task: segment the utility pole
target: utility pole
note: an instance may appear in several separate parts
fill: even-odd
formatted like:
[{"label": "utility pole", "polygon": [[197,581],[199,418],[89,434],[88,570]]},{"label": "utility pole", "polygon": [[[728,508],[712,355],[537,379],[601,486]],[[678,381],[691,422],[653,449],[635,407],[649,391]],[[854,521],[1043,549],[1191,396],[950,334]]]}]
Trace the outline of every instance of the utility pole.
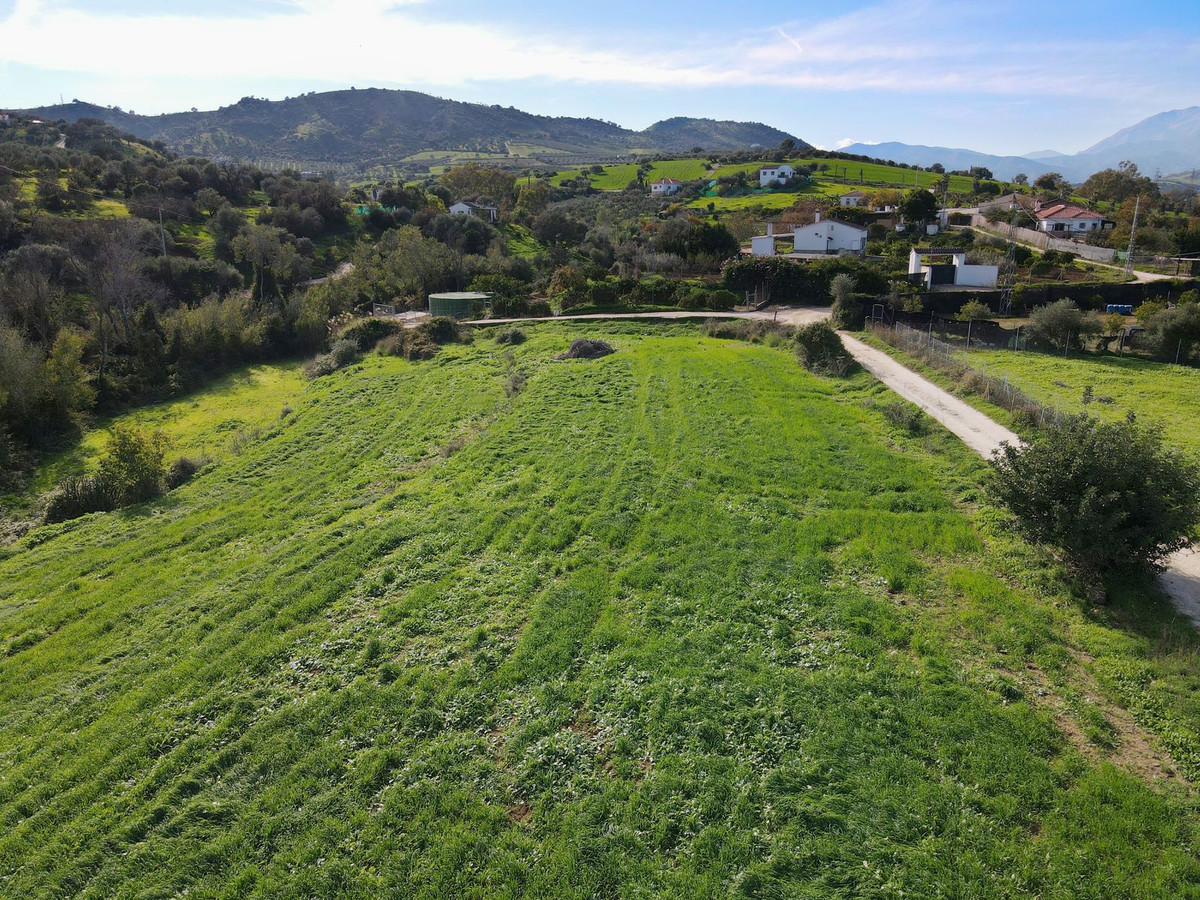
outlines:
[{"label": "utility pole", "polygon": [[158,208],[160,229],[160,239],[162,254],[165,258],[167,254],[165,239],[165,232],[163,224],[163,217],[161,203],[160,203]]},{"label": "utility pole", "polygon": [[1020,206],[1014,199],[1009,226],[1009,240],[1002,272],[1000,309],[1003,314],[1008,314],[1011,310],[1012,293],[1014,288],[1016,263],[1015,264],[1016,246],[1014,235]]},{"label": "utility pole", "polygon": [[1135,201],[1135,210],[1132,222],[1131,229],[1130,239],[1127,252],[1127,258],[1125,268],[1125,274],[1127,278],[1133,275],[1133,259],[1137,227],[1140,209],[1140,194]]}]

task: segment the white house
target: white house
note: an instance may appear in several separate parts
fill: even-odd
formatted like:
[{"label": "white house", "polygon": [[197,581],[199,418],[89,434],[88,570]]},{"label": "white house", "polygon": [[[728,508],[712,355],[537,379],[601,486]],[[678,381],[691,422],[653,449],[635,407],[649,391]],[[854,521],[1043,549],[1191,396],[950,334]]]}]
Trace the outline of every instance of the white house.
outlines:
[{"label": "white house", "polygon": [[650,190],[652,195],[666,196],[678,193],[683,188],[683,183],[675,178],[665,177],[653,182],[650,186]]},{"label": "white house", "polygon": [[818,253],[823,254],[846,253],[864,253],[867,237],[867,228],[834,220],[823,220],[818,212],[816,220],[808,225],[797,225],[794,234],[794,250],[798,253]]},{"label": "white house", "polygon": [[497,222],[497,207],[477,204],[467,201],[459,201],[448,208],[448,212],[453,215],[457,214],[474,215],[484,219],[491,223]]},{"label": "white house", "polygon": [[776,182],[782,183],[794,177],[795,171],[793,167],[787,164],[779,164],[775,165],[767,165],[760,168],[758,172],[760,187],[766,187]]},{"label": "white house", "polygon": [[843,207],[853,207],[857,208],[863,201],[866,195],[860,191],[853,191],[839,196],[839,204]]},{"label": "white house", "polygon": [[931,290],[938,286],[947,286],[995,288],[998,280],[999,267],[995,265],[966,265],[966,253],[960,250],[916,247],[910,251],[908,271],[910,275],[921,275],[925,288]]},{"label": "white house", "polygon": [[1074,233],[1098,231],[1104,230],[1106,221],[1101,214],[1073,204],[1060,202],[1044,207],[1039,206],[1034,213],[1038,221],[1038,230],[1054,233]]}]

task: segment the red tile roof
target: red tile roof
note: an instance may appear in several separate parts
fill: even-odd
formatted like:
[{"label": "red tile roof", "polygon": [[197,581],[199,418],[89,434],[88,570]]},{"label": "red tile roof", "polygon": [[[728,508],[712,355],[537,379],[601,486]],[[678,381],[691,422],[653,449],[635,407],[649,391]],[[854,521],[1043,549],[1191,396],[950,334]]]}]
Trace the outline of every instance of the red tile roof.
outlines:
[{"label": "red tile roof", "polygon": [[1103,219],[1102,215],[1077,205],[1065,203],[1057,203],[1039,210],[1034,214],[1040,219]]},{"label": "red tile roof", "polygon": [[671,177],[663,177],[652,184],[665,185],[681,185],[684,183]]}]

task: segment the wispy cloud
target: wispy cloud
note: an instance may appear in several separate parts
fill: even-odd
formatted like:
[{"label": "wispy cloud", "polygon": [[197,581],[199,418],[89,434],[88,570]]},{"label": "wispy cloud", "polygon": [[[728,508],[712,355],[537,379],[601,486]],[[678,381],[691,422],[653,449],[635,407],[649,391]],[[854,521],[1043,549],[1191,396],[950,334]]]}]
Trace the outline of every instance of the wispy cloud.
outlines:
[{"label": "wispy cloud", "polygon": [[1028,94],[1101,97],[1118,90],[1150,89],[1155,65],[1138,66],[1154,53],[1141,42],[1106,43],[1101,58],[1095,45],[1065,41],[1042,44],[1022,39],[1001,52],[986,40],[967,37],[986,34],[992,11],[972,4],[958,6],[950,25],[932,0],[888,0],[816,23],[784,23],[736,34],[704,28],[667,50],[634,30],[618,41],[610,34],[591,38],[578,28],[533,32],[439,18],[437,4],[414,0],[277,0],[236,13],[107,12],[86,8],[69,0],[19,0],[1,27],[0,60],[46,70],[86,73],[113,79],[142,77],[254,79],[304,78],[323,83],[441,85],[541,79],[563,83],[625,84],[658,88],[766,87],[783,90],[900,92],[1001,97]]}]

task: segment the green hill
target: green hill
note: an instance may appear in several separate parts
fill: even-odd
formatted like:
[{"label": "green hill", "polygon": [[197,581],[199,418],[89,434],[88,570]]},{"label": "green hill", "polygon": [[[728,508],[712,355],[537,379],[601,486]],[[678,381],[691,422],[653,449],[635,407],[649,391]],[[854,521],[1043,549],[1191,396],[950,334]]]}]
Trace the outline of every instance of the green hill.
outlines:
[{"label": "green hill", "polygon": [[500,154],[496,162],[508,157],[547,160],[607,158],[636,149],[649,152],[691,150],[695,145],[714,150],[738,149],[757,144],[773,147],[790,138],[800,146],[808,146],[785,132],[757,123],[722,122],[704,119],[672,119],[639,132],[597,119],[537,116],[509,107],[458,102],[411,91],[369,89],[312,93],[275,102],[247,97],[235,104],[215,110],[141,116],[80,101],[25,111],[45,119],[74,121],[84,117],[98,118],[140,137],[161,141],[178,152],[209,157],[284,162],[307,168],[346,166],[364,169],[377,165],[391,165],[423,151]]},{"label": "green hill", "polygon": [[[786,349],[706,338],[695,326],[528,325],[529,341],[504,349],[483,335],[421,364],[377,356],[314,383],[285,374],[220,387],[135,416],[165,428],[186,450],[210,446],[218,462],[190,483],[149,504],[38,529],[0,552],[0,895],[26,898],[243,897],[1195,897],[1200,878],[1195,794],[1171,784],[1199,774],[1195,728],[1196,638],[1163,604],[1130,602],[1134,584],[1105,611],[1082,613],[1045,559],[1011,538],[975,488],[982,464],[944,434],[911,437],[880,414],[886,391],[864,374],[836,383],[806,375]],[[559,362],[551,357],[581,335],[608,338],[620,352],[600,360]]]}]

